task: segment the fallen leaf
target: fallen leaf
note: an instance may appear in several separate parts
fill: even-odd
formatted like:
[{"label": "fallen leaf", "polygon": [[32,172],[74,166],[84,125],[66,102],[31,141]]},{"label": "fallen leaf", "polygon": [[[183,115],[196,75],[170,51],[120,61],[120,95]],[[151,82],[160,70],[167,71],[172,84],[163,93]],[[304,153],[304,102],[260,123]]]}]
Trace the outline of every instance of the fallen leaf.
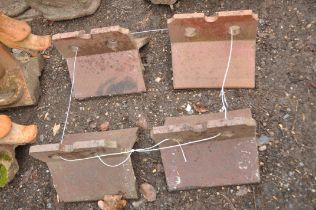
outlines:
[{"label": "fallen leaf", "polygon": [[205,106],[200,103],[201,102],[197,102],[193,104],[193,107],[195,111],[200,113],[204,113],[208,111]]},{"label": "fallen leaf", "polygon": [[98,205],[100,209],[105,210],[120,210],[124,208],[127,204],[127,201],[123,199],[122,200],[122,195],[105,195],[103,200],[98,201]]},{"label": "fallen leaf", "polygon": [[55,135],[59,132],[60,128],[60,124],[56,124],[55,122],[53,129],[53,136],[57,136]]}]

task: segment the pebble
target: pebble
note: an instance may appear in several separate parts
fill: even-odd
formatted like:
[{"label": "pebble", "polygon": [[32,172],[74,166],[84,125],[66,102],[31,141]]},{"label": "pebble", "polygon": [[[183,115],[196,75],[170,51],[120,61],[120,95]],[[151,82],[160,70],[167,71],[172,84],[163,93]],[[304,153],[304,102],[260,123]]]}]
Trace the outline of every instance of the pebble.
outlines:
[{"label": "pebble", "polygon": [[267,146],[265,145],[263,145],[259,147],[259,151],[265,151],[267,148]]},{"label": "pebble", "polygon": [[141,114],[141,116],[140,114],[136,122],[136,124],[137,126],[144,129],[148,129],[148,124],[147,120],[145,116]]},{"label": "pebble", "polygon": [[97,123],[93,121],[89,123],[89,127],[94,129],[95,128],[97,127]]},{"label": "pebble", "polygon": [[269,137],[265,135],[261,135],[258,139],[257,137],[257,141],[258,145],[261,145],[259,146],[267,144],[271,141],[271,137],[270,139]]},{"label": "pebble", "polygon": [[43,142],[44,140],[44,135],[41,134],[39,137],[40,141]]},{"label": "pebble", "polygon": [[155,82],[159,83],[161,80],[160,76],[159,78],[158,76],[155,80]]},{"label": "pebble", "polygon": [[184,109],[186,110],[188,114],[193,114],[193,110],[190,104],[187,104],[186,108]]},{"label": "pebble", "polygon": [[99,126],[100,131],[105,131],[109,129],[109,122],[103,122],[100,126],[100,128]]},{"label": "pebble", "polygon": [[248,188],[244,186],[241,186],[236,193],[237,196],[243,196],[247,194],[248,192]]},{"label": "pebble", "polygon": [[140,191],[145,199],[150,202],[155,201],[156,199],[156,192],[155,188],[151,185],[147,183],[142,183],[140,187]]},{"label": "pebble", "polygon": [[160,173],[164,172],[164,169],[162,164],[158,163],[156,166],[156,169],[158,173]]},{"label": "pebble", "polygon": [[140,199],[142,200],[132,202],[132,206],[135,208],[139,208],[144,202],[144,200]]}]

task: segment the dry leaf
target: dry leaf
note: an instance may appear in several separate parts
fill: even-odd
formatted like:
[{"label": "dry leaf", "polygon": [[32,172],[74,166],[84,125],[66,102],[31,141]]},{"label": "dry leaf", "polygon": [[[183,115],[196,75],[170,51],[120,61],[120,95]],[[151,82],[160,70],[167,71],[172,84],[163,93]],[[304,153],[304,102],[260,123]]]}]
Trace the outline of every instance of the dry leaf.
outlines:
[{"label": "dry leaf", "polygon": [[57,136],[55,135],[59,132],[60,128],[60,124],[56,124],[55,122],[53,129],[53,136]]},{"label": "dry leaf", "polygon": [[201,102],[197,102],[193,104],[193,107],[195,111],[200,113],[204,113],[208,111],[205,106],[200,103]]},{"label": "dry leaf", "polygon": [[127,204],[127,201],[123,199],[122,200],[122,195],[105,195],[103,200],[98,201],[98,205],[100,209],[105,210],[120,210],[124,208]]}]

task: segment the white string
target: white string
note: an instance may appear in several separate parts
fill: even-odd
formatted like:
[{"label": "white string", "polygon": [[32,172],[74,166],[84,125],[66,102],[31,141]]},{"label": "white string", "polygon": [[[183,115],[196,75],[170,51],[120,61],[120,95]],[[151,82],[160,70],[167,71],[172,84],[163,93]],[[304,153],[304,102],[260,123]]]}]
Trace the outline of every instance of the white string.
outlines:
[{"label": "white string", "polygon": [[[136,152],[141,153],[153,152],[153,151],[170,149],[178,147],[180,147],[183,157],[185,162],[187,162],[187,159],[185,155],[184,151],[182,147],[187,145],[199,143],[209,141],[212,139],[219,137],[222,133],[218,133],[217,135],[210,137],[198,140],[188,142],[184,143],[180,143],[178,140],[172,139],[165,139],[154,145],[146,148],[132,149],[128,151],[119,152],[93,156],[89,157],[73,159],[68,159],[61,156],[58,157],[64,161],[73,162],[92,159],[98,158],[102,164],[103,164],[109,167],[117,167],[122,165],[129,160],[130,157],[132,153]],[[125,155],[123,154],[128,154],[126,158],[122,161],[117,164],[112,165],[107,163],[103,160],[102,161],[101,157],[105,157],[114,156]],[[157,148],[154,147],[156,147],[167,141],[175,141],[179,144],[174,145]]]},{"label": "white string", "polygon": [[222,85],[220,93],[220,95],[222,102],[222,109],[221,107],[220,112],[223,112],[224,110],[225,116],[225,121],[227,118],[227,113],[228,105],[225,94],[224,88],[228,72],[230,66],[232,53],[233,45],[233,31],[231,30],[230,48],[228,60],[226,69]]},{"label": "white string", "polygon": [[[221,135],[221,132],[216,135],[211,137],[198,140],[184,143],[181,144],[178,140],[172,139],[165,139],[158,143],[150,147],[136,149],[132,149],[128,151],[99,155],[83,158],[73,159],[69,159],[59,156],[60,159],[70,162],[79,161],[97,158],[99,159],[101,163],[109,167],[117,167],[123,164],[128,161],[131,155],[135,152],[142,153],[168,149],[180,147],[183,157],[185,162],[188,162],[183,149],[182,146],[208,141],[217,137]],[[77,55],[79,48],[75,46],[75,55],[73,67],[72,78],[72,82],[70,94],[68,102],[68,106],[66,116],[62,133],[61,143],[63,142],[65,133],[67,127],[72,97],[75,81],[75,75]],[[223,108],[225,112],[225,120],[226,118],[226,113],[228,105],[226,99],[225,95],[224,88],[225,83],[229,67],[231,58],[233,41],[233,36],[231,32],[231,42],[230,51],[229,55],[228,62],[221,90]],[[117,164],[112,165],[105,162],[101,157],[105,157],[123,155],[128,154],[124,160]],[[179,144],[170,146],[154,148],[167,141],[175,141]],[[154,29],[150,30],[130,33],[133,34],[137,34],[162,31],[166,31],[169,29]]]},{"label": "white string", "polygon": [[168,31],[168,29],[166,28],[162,29],[155,29],[143,31],[137,32],[136,32],[129,33],[134,35],[135,34],[139,34],[153,32]]},{"label": "white string", "polygon": [[74,88],[75,81],[75,77],[76,63],[77,55],[79,48],[77,47],[72,48],[75,49],[75,55],[73,67],[72,78],[72,82],[69,98],[68,102],[68,106],[66,114],[66,116],[63,128],[61,140],[61,144],[63,142],[65,133],[67,127],[69,115],[71,103],[73,90]]}]

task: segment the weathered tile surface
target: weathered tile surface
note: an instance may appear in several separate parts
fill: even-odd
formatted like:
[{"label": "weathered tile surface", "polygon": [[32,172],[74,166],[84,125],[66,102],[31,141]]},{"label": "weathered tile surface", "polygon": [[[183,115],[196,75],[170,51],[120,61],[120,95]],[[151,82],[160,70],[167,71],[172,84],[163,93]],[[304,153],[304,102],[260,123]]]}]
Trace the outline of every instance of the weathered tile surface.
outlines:
[{"label": "weathered tile surface", "polygon": [[75,75],[74,96],[79,99],[91,97],[111,95],[134,93],[142,92],[146,91],[145,84],[143,78],[143,66],[140,59],[138,41],[140,39],[135,39],[129,34],[129,30],[116,26],[111,27],[92,29],[90,33],[85,33],[84,31],[80,31],[57,34],[53,36],[53,43],[66,60],[71,78],[73,74],[75,57],[75,47],[78,47],[76,63]]},{"label": "weathered tile surface", "polygon": [[[183,146],[183,149],[187,159],[187,162],[184,161],[183,156],[179,148],[164,150],[160,150],[169,191],[170,190],[178,190],[217,186],[255,183],[260,181],[259,170],[257,144],[255,138],[255,130],[253,125],[248,130],[247,134],[243,136],[237,136],[237,138],[226,136],[226,138],[218,138],[205,142]],[[193,116],[187,116],[167,118],[165,122],[165,126],[176,125],[181,125],[184,121],[188,125],[195,126],[193,125],[204,123],[210,120],[213,122],[216,120],[220,120],[224,117],[223,113],[216,113]],[[252,121],[250,109],[245,109],[229,112],[227,121],[233,120],[237,118],[248,118]],[[210,133],[204,132],[190,136],[191,140],[196,140],[216,135],[220,130]],[[175,138],[183,142],[189,142],[189,139],[183,139],[184,135],[174,133],[168,138]],[[157,143],[161,140],[159,134],[156,139],[153,132],[153,138]],[[163,144],[160,146],[165,146],[168,144]],[[213,124],[214,127],[218,126]]]},{"label": "weathered tile surface", "polygon": [[220,12],[215,16],[208,17],[201,13],[185,14],[177,14],[168,20],[168,28],[171,42],[174,89],[199,88],[220,88],[223,80],[229,55],[230,43],[230,36],[229,31],[231,26],[240,26],[240,33],[234,36],[233,49],[229,72],[226,80],[225,87],[232,88],[255,88],[255,60],[256,42],[257,20],[257,15],[248,10],[241,11]]},{"label": "weathered tile surface", "polygon": [[[137,139],[137,134],[138,128],[130,128],[128,129],[80,134],[71,134],[66,136],[61,146],[56,144],[31,146],[30,155],[41,160],[46,162],[53,178],[54,188],[55,186],[60,201],[67,202],[97,200],[102,199],[105,194],[122,194],[126,198],[138,198],[135,184],[136,180],[133,170],[131,159],[122,165],[114,168],[103,165],[98,159],[92,159],[73,162],[64,161],[58,158],[59,155],[68,159],[80,157],[89,157],[100,154],[130,150],[133,146]],[[117,164],[126,158],[126,155],[103,157],[103,160],[110,164]],[[101,140],[107,140],[111,142],[107,144],[109,151],[105,148],[99,147],[103,144],[96,143]],[[71,145],[74,146],[74,143],[83,143],[81,144],[75,144],[83,150],[78,151],[71,151]],[[87,145],[91,145],[90,154],[88,151]]]}]

